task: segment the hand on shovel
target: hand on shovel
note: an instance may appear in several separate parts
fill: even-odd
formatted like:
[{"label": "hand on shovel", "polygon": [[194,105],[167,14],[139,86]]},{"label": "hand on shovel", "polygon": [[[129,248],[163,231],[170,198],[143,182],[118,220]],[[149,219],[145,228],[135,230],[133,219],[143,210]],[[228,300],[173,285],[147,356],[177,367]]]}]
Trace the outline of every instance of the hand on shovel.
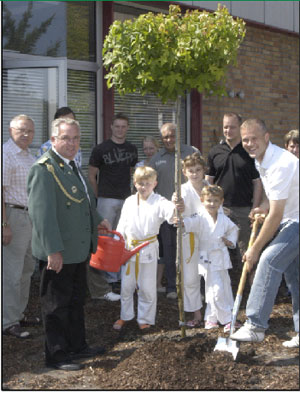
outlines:
[{"label": "hand on shovel", "polygon": [[[253,238],[250,242],[248,249],[245,253],[242,258],[242,262],[247,264],[247,271],[249,274],[253,268],[258,261],[260,256],[260,250],[257,250],[254,243],[254,242]],[[266,216],[266,214],[262,213],[258,213],[258,211],[262,211],[262,209],[258,208],[256,208],[252,210],[253,214],[252,218],[253,222],[252,225],[254,225],[254,221],[257,225],[262,225]]]}]

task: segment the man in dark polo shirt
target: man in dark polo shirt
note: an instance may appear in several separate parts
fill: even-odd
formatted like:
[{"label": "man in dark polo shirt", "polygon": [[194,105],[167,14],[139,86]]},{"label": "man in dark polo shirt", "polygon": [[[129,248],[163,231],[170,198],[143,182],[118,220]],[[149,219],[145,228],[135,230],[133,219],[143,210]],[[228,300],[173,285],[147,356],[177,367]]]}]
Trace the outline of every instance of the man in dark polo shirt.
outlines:
[{"label": "man in dark polo shirt", "polygon": [[233,112],[223,114],[223,134],[225,139],[211,149],[208,155],[208,170],[206,178],[210,184],[217,184],[223,188],[224,192],[224,211],[239,226],[239,239],[238,243],[239,247],[235,250],[230,250],[233,265],[236,269],[241,267],[241,256],[246,252],[250,234],[250,222],[248,217],[251,210],[259,205],[262,195],[262,185],[259,174],[256,169],[253,160],[242,147],[240,133],[240,127],[242,120],[240,116]]}]

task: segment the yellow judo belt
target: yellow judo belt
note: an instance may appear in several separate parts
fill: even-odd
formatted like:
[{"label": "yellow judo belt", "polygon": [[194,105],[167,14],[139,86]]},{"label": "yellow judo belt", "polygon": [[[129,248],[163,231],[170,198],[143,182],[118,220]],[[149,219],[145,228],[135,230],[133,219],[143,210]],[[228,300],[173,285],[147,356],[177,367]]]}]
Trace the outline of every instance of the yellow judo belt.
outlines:
[{"label": "yellow judo belt", "polygon": [[190,233],[189,233],[190,249],[191,254],[186,263],[189,263],[192,257],[194,252],[195,242],[195,237],[193,232],[192,232]]},{"label": "yellow judo belt", "polygon": [[[152,243],[156,241],[157,240],[157,236],[155,234],[154,236],[147,238],[146,238],[142,240],[132,239],[130,243],[131,246],[135,247],[140,244],[141,244],[146,241],[149,241],[149,243]],[[139,251],[136,255],[135,266],[135,270],[136,282],[138,281],[139,267]],[[130,264],[129,262],[127,267],[126,274],[127,275],[131,274],[130,273]]]}]

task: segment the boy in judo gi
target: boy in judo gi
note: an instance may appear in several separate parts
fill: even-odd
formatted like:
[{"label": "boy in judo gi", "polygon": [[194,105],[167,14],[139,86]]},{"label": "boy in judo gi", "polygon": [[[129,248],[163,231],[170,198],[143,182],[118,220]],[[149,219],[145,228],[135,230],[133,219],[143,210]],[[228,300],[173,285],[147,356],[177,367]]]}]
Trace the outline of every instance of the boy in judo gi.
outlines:
[{"label": "boy in judo gi", "polygon": [[204,276],[205,282],[205,297],[206,301],[205,322],[205,329],[211,329],[218,328],[218,321],[221,325],[225,325],[224,330],[226,332],[230,330],[231,315],[233,304],[233,297],[230,279],[228,271],[232,266],[227,248],[235,248],[238,236],[238,227],[219,209],[222,206],[224,195],[222,188],[216,185],[210,185],[204,187],[201,192],[201,200],[203,207],[198,214],[191,217],[187,217],[183,219],[185,232],[197,232],[199,239],[200,260],[198,266],[198,273]]},{"label": "boy in judo gi", "polygon": [[[184,289],[184,312],[194,312],[194,318],[186,322],[187,327],[199,327],[202,319],[201,311],[202,303],[200,288],[200,281],[201,277],[198,273],[199,249],[199,237],[192,232],[188,233],[185,233],[182,240],[183,244],[182,248],[183,252],[183,267]],[[184,202],[185,209],[182,215],[184,217],[189,217],[199,212],[202,207],[202,203],[200,197],[201,192],[204,186],[208,185],[208,182],[204,179],[205,173],[205,161],[198,151],[184,158],[182,163],[184,176],[189,180],[181,186],[181,196]],[[176,196],[174,192],[172,200],[176,202]]]},{"label": "boy in judo gi", "polygon": [[126,322],[134,318],[134,293],[137,288],[138,300],[137,319],[140,329],[146,329],[155,324],[157,297],[156,280],[157,274],[158,246],[157,236],[159,232],[160,225],[166,220],[171,223],[171,220],[175,212],[175,204],[169,201],[165,198],[153,192],[157,184],[157,175],[155,169],[145,166],[136,168],[133,178],[133,180],[137,193],[127,198],[124,203],[121,213],[120,219],[116,230],[122,234],[126,242],[126,247],[130,249],[146,241],[151,243],[142,249],[139,253],[131,258],[121,269],[121,312],[120,319],[115,322],[113,326],[114,330],[120,330]]}]

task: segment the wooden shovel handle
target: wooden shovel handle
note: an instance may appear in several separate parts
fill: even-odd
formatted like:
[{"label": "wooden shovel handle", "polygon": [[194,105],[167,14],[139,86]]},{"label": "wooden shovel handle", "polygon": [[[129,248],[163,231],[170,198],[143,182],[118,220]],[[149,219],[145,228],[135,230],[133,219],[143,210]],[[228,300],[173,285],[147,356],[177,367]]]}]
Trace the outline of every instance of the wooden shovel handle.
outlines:
[{"label": "wooden shovel handle", "polygon": [[[252,246],[256,238],[258,229],[259,227],[259,217],[261,217],[261,215],[255,215],[252,229],[248,245],[248,249]],[[240,280],[237,292],[237,295],[242,295],[245,286],[247,275],[247,265],[245,262],[243,265],[243,268]]]}]

